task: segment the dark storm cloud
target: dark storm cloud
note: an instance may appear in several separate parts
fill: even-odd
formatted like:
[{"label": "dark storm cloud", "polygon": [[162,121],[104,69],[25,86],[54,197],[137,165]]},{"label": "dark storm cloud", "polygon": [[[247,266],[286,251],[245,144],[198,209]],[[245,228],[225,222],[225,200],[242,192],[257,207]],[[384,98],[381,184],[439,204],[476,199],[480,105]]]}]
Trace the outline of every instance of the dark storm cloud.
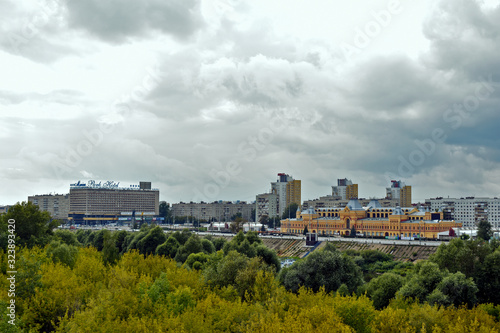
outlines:
[{"label": "dark storm cloud", "polygon": [[199,0],[176,0],[170,1],[152,0],[142,1],[128,0],[124,1],[112,0],[98,1],[100,0],[78,1],[74,0],[67,3],[68,13],[68,22],[71,27],[83,29],[104,40],[119,43],[127,41],[129,38],[146,35],[152,30],[157,30],[174,36],[179,39],[185,39],[202,26],[202,20],[199,9]]}]

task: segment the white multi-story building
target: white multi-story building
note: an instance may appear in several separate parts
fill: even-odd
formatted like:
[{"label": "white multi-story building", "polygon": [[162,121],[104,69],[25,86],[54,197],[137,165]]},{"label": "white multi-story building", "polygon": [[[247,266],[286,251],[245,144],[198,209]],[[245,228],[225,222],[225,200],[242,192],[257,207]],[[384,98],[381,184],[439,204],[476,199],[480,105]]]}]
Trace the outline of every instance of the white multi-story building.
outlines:
[{"label": "white multi-story building", "polygon": [[465,228],[475,228],[481,220],[486,220],[491,223],[493,229],[500,229],[500,199],[498,198],[475,197],[455,198],[445,198],[439,197],[426,200],[426,203],[430,204],[430,211],[441,210],[452,215],[455,220],[462,223]]},{"label": "white multi-story building", "polygon": [[263,193],[265,194],[260,194],[256,196],[256,217],[255,221],[260,221],[260,219],[263,215],[267,215],[269,217],[274,217],[278,216],[278,196],[274,193]]},{"label": "white multi-story building", "polygon": [[287,205],[287,186],[288,182],[290,182],[294,180],[292,177],[286,174],[280,173],[276,182],[271,182],[271,187],[272,193],[276,194],[278,198],[278,214],[280,217],[283,213]]},{"label": "white multi-story building", "polygon": [[45,211],[49,212],[52,218],[64,221],[65,223],[68,219],[68,216],[70,208],[70,199],[69,194],[45,194],[43,195],[34,195],[28,197],[28,201],[34,204],[39,206],[40,211]]},{"label": "white multi-story building", "polygon": [[338,179],[337,182],[337,186],[332,186],[332,196],[336,197],[340,197],[343,200],[349,200],[353,198],[357,198],[358,196],[358,184],[353,184],[351,180],[350,181],[346,178],[342,179]]},{"label": "white multi-story building", "polygon": [[232,216],[240,213],[242,217],[248,221],[253,221],[254,217],[251,212],[255,208],[254,204],[243,201],[224,201],[220,200],[209,203],[204,202],[198,203],[193,202],[187,203],[183,203],[183,202],[172,204],[172,215],[177,217],[182,216],[191,216],[195,218],[210,221],[229,222]]},{"label": "white multi-story building", "polygon": [[402,180],[397,181],[395,180],[391,180],[391,186],[386,188],[386,199],[395,200],[399,200],[400,207],[412,207],[411,186],[406,185]]},{"label": "white multi-story building", "polygon": [[268,215],[269,217],[278,216],[282,216],[285,210],[291,203],[296,203],[299,207],[301,204],[301,180],[297,180],[285,173],[278,173],[278,178],[276,182],[271,182],[271,189],[270,193],[259,194],[256,198],[256,217],[257,221],[264,215]]}]

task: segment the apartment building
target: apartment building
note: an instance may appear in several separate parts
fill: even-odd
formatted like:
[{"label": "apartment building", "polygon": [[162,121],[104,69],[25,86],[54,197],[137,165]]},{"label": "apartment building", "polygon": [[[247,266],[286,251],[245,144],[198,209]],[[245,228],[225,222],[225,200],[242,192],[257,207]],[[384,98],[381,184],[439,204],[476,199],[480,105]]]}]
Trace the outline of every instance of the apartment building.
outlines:
[{"label": "apartment building", "polygon": [[448,198],[438,197],[425,200],[427,205],[429,203],[431,211],[442,211],[450,215],[457,221],[462,223],[465,228],[475,228],[481,220],[486,220],[491,223],[494,229],[500,229],[500,198],[476,197]]},{"label": "apartment building", "polygon": [[172,216],[191,216],[199,220],[223,222],[230,221],[231,217],[239,213],[240,213],[242,217],[248,221],[254,221],[255,216],[251,213],[255,207],[255,204],[242,201],[215,201],[210,203],[201,202],[199,203],[192,202],[188,203],[183,202],[172,204]]},{"label": "apartment building", "polygon": [[38,195],[28,196],[28,201],[38,206],[39,206],[40,211],[45,211],[49,213],[53,219],[57,219],[67,223],[70,206],[69,194],[44,194],[42,195]]}]

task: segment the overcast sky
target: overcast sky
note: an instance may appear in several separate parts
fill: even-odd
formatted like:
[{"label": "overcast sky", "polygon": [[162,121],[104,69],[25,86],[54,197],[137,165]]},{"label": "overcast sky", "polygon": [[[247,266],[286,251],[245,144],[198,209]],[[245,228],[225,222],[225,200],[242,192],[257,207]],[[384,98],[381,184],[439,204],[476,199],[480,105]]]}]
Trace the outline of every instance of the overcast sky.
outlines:
[{"label": "overcast sky", "polygon": [[244,0],[197,1],[193,0],[98,0],[70,1],[58,0],[24,1],[3,0],[0,4],[0,205],[26,201],[29,194],[68,193],[70,184],[79,180],[115,180],[123,186],[149,180],[160,190],[160,200],[172,201],[255,200],[255,194],[268,192],[278,172],[285,172],[302,181],[302,201],[329,194],[337,178],[347,178],[359,184],[359,197],[382,197],[390,179],[400,179],[413,187],[414,202],[437,196],[500,196],[500,151],[499,138],[500,112],[500,1],[447,0],[437,1]]}]

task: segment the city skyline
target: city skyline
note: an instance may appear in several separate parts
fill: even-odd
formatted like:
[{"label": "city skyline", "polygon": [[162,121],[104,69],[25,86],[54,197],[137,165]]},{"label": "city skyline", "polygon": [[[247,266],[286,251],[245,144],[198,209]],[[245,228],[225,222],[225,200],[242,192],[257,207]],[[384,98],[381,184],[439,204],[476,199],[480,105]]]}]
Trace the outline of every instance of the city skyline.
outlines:
[{"label": "city skyline", "polygon": [[500,120],[500,60],[497,55],[500,9],[498,1],[426,0],[415,3],[376,0],[351,3],[321,0],[304,3],[222,0],[205,3],[199,1],[141,2],[64,2],[56,0],[19,3],[9,0],[0,5],[0,71],[5,79],[0,81],[0,189],[0,205],[10,205],[36,194],[69,192],[69,184],[82,180],[111,180],[132,184],[144,179],[160,190],[160,200],[170,202],[230,200],[255,201],[255,196],[269,191],[269,185],[281,171],[301,180],[302,202],[330,194],[338,179],[346,177],[359,185],[359,198],[384,197],[391,180],[400,180],[411,186],[413,203],[433,197],[500,196],[500,153],[496,128]]}]

